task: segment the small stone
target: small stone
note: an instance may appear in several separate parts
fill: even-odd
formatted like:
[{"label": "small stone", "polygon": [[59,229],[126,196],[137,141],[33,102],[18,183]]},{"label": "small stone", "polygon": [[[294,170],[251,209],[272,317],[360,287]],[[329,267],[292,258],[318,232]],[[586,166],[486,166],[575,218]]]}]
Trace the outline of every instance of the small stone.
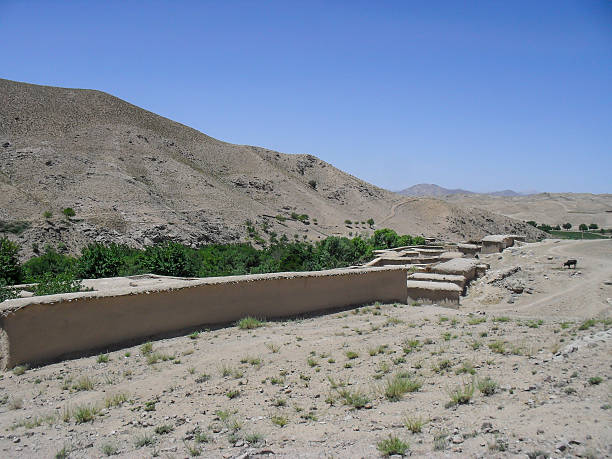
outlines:
[{"label": "small stone", "polygon": [[451,440],[453,444],[459,444],[463,443],[464,440],[462,436],[460,435],[454,435]]}]

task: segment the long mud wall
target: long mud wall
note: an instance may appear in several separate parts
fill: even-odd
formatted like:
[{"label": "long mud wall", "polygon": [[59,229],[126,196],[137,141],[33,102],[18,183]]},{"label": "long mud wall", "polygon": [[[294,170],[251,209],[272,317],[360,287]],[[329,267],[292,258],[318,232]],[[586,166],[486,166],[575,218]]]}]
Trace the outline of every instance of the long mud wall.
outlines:
[{"label": "long mud wall", "polygon": [[303,273],[283,273],[186,280],[183,286],[142,291],[135,289],[87,292],[10,300],[2,304],[0,315],[1,366],[8,368],[22,363],[39,364],[135,341],[201,326],[227,324],[249,315],[264,318],[279,318],[372,303],[376,301],[407,303],[407,272],[404,267],[334,270]]}]

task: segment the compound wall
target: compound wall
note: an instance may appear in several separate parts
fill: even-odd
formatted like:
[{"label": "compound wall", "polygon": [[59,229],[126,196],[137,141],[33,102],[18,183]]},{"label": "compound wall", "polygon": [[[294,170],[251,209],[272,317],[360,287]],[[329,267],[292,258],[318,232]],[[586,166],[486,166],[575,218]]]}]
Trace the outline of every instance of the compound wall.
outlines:
[{"label": "compound wall", "polygon": [[177,287],[176,278],[171,287],[160,285],[154,289],[132,288],[94,292],[86,292],[9,300],[3,303],[0,309],[0,366],[9,367],[24,363],[38,364],[134,341],[206,325],[228,324],[248,315],[263,318],[279,318],[372,303],[376,301],[407,303],[407,270],[400,267],[347,270],[334,270],[300,273],[281,273],[201,279],[187,279]]}]

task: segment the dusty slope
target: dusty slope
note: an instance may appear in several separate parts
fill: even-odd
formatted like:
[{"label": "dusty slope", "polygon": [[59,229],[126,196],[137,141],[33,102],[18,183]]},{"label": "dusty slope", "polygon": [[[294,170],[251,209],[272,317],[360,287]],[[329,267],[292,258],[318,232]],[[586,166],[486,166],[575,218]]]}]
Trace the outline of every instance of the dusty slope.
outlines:
[{"label": "dusty slope", "polygon": [[[212,138],[193,129],[141,109],[103,92],[40,86],[0,80],[0,220],[28,220],[32,225],[23,238],[26,243],[42,240],[62,241],[74,248],[89,240],[118,241],[138,245],[171,237],[193,244],[211,241],[229,241],[246,237],[245,220],[255,221],[261,234],[261,224],[268,220],[270,231],[314,239],[327,235],[372,232],[364,222],[372,218],[378,223],[385,218],[385,226],[413,234],[447,233],[458,238],[465,236],[477,237],[489,232],[505,231],[508,221],[486,213],[491,224],[485,229],[467,225],[462,235],[448,230],[451,223],[442,218],[448,214],[460,216],[452,224],[461,226],[461,217],[468,218],[471,213],[447,204],[438,204],[444,214],[432,213],[416,224],[410,212],[393,213],[392,208],[403,197],[364,182],[311,155],[288,155],[256,147],[229,144]],[[52,219],[52,226],[41,217],[44,211],[51,210],[56,217],[65,206],[75,208],[77,221],[67,225],[59,218]],[[265,216],[290,215],[293,211],[310,216],[310,226],[291,220],[282,223]],[[536,237],[540,234],[514,221],[515,230]],[[345,220],[358,221],[358,225],[345,225]]]},{"label": "dusty slope", "polygon": [[[270,323],[252,332],[231,327],[155,342],[153,351],[172,358],[154,363],[138,346],[110,353],[108,363],[89,357],[29,370],[21,375],[5,372],[0,382],[3,403],[0,407],[0,447],[3,457],[50,457],[64,447],[73,458],[101,456],[105,447],[124,457],[186,457],[197,450],[205,457],[261,457],[253,453],[273,452],[279,457],[377,457],[376,444],[392,434],[408,442],[415,457],[536,457],[538,451],[553,456],[611,457],[612,451],[611,367],[612,334],[610,330],[612,281],[612,244],[608,241],[555,242],[548,241],[487,256],[493,270],[521,266],[516,280],[534,290],[509,303],[510,292],[504,287],[485,286],[485,280],[475,284],[460,309],[382,305],[301,320]],[[470,380],[472,370],[476,379],[493,378],[501,387],[488,397],[476,389],[470,403],[448,408],[449,391]],[[388,376],[404,371],[423,384],[419,390],[391,402],[380,391]],[[63,421],[62,414],[90,403],[103,409],[91,422]],[[365,395],[371,400],[362,410],[343,404],[342,390]],[[404,425],[406,419],[423,420],[422,433],[411,433]],[[567,257],[579,259],[578,270],[559,269]],[[579,343],[575,351],[552,356],[571,343]],[[579,327],[587,319],[595,319],[591,327]],[[236,399],[227,397],[232,389],[240,391]],[[596,376],[602,379],[597,385],[588,381]],[[332,389],[332,382],[348,385]],[[359,354],[349,359],[348,350]]]},{"label": "dusty slope", "polygon": [[474,207],[524,221],[534,220],[539,223],[554,225],[569,222],[576,228],[582,223],[588,224],[595,223],[604,228],[612,228],[612,194],[602,194],[598,195],[583,193],[541,193],[527,196],[516,196],[464,195],[444,196],[444,200],[450,203],[467,207]]}]

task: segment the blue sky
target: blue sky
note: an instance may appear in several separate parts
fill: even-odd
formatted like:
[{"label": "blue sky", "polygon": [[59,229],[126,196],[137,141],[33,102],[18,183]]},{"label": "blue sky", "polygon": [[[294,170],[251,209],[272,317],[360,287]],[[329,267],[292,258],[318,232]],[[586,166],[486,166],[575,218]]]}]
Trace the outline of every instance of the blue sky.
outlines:
[{"label": "blue sky", "polygon": [[288,153],[311,153],[375,185],[395,190],[423,182],[480,191],[504,189],[612,193],[612,1],[367,1],[96,1],[0,1],[0,77],[32,83],[103,90],[135,104],[229,142],[262,146]]}]

